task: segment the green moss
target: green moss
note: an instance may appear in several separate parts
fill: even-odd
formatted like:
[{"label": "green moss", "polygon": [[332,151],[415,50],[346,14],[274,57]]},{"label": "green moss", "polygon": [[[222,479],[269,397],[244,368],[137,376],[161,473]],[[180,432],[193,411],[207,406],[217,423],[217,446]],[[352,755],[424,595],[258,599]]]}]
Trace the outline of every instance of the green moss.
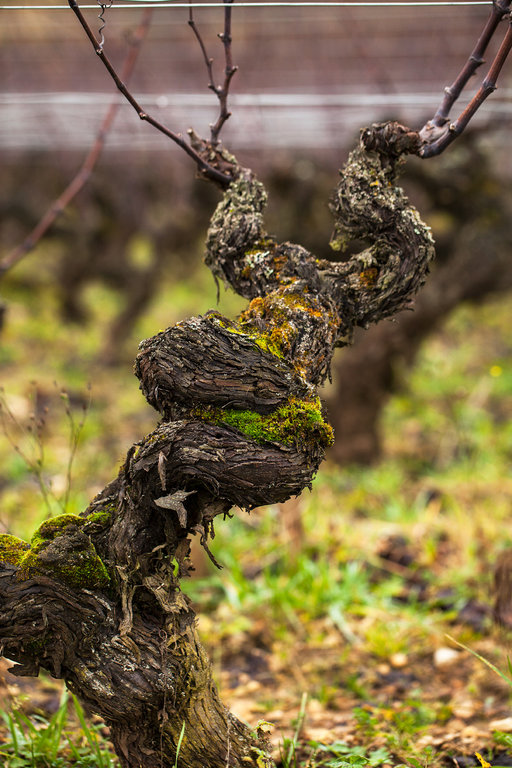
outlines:
[{"label": "green moss", "polygon": [[108,586],[110,582],[110,576],[103,562],[91,544],[91,549],[80,551],[63,567],[56,574],[61,580],[73,587],[78,588],[92,589],[97,588],[104,588]]},{"label": "green moss", "polygon": [[115,510],[116,506],[115,504],[109,504],[100,511],[92,513],[85,518],[85,522],[88,524],[98,524],[103,526],[107,526],[110,522],[112,513]]},{"label": "green moss", "polygon": [[[83,536],[78,542],[73,540],[72,531],[70,536],[63,535],[70,526],[80,528],[88,522],[92,522],[91,518],[96,518],[96,522],[104,520],[108,522],[110,516],[108,512],[102,511],[83,518],[69,514],[61,515],[46,521],[37,529],[32,537],[30,548],[25,546],[16,564],[19,566],[19,579],[24,580],[39,575],[50,575],[75,588],[87,588],[91,589],[106,587],[110,581],[108,572],[97,552],[91,540]],[[45,557],[44,553],[51,543],[55,542],[52,558]]]},{"label": "green moss", "polygon": [[45,646],[45,639],[44,635],[39,637],[30,639],[24,642],[24,650],[32,656],[41,656],[44,654]]},{"label": "green moss", "polygon": [[23,557],[29,548],[29,544],[26,542],[14,536],[7,534],[0,534],[0,562],[1,562],[11,565],[18,566]]},{"label": "green moss", "polygon": [[273,355],[282,359],[283,355],[281,350],[272,333],[271,334],[259,333],[254,333],[249,336],[256,344],[258,346],[265,351]]},{"label": "green moss", "polygon": [[291,396],[285,405],[281,406],[267,416],[250,410],[222,409],[209,406],[193,409],[192,416],[211,423],[222,424],[235,428],[251,439],[259,443],[274,442],[301,447],[316,444],[323,447],[327,447],[333,443],[333,432],[331,426],[324,420],[319,399],[303,400]]},{"label": "green moss", "polygon": [[67,527],[71,525],[80,526],[84,525],[84,519],[72,514],[63,514],[50,519],[42,523],[32,536],[30,544],[32,550],[37,552],[50,541],[54,539],[65,531]]},{"label": "green moss", "polygon": [[67,551],[64,556],[52,562],[44,561],[41,556],[44,548],[38,551],[29,550],[19,563],[19,571],[20,581],[39,575],[49,575],[74,588],[82,588],[86,589],[105,588],[110,582],[110,577],[104,564],[91,542],[89,546],[82,549]]},{"label": "green moss", "polygon": [[[147,436],[144,440],[144,448],[157,445],[160,441],[164,446],[167,442],[167,436],[158,432],[156,429],[151,435]],[[139,456],[142,446],[137,446],[131,456],[132,461]]]}]

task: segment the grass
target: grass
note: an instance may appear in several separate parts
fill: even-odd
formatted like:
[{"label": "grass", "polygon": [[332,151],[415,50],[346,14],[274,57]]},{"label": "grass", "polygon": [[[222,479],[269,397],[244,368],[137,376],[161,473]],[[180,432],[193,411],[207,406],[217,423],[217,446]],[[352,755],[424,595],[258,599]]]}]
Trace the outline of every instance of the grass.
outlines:
[{"label": "grass", "polygon": [[174,764],[174,768],[178,768],[179,757],[183,740],[185,733],[185,723],[184,721],[180,732],[180,734],[176,750],[176,755]]},{"label": "grass", "polygon": [[353,766],[357,768],[373,768],[387,763],[390,758],[390,754],[387,749],[383,748],[368,751],[363,747],[358,747],[350,746],[343,742],[336,742],[328,746],[321,744],[314,743],[311,745],[314,751],[314,757],[316,764],[319,768],[349,768],[349,766]]},{"label": "grass", "polygon": [[307,694],[303,693],[294,733],[291,739],[284,739],[281,751],[281,761],[283,768],[297,768],[297,751],[302,728],[306,717]]},{"label": "grass", "polygon": [[[40,715],[34,715],[30,718],[20,709],[0,712],[7,729],[7,738],[0,742],[0,756],[3,760],[3,768],[65,768],[72,766],[79,768],[114,768],[118,763],[100,732],[100,726],[93,726],[86,721],[82,707],[74,695],[69,702],[67,691],[64,690],[57,710],[50,718]],[[70,721],[72,717],[79,722],[79,727]]]},{"label": "grass", "polygon": [[[183,585],[198,609],[200,631],[213,658],[218,682],[235,708],[246,702],[248,720],[266,719],[276,723],[281,768],[335,768],[389,765],[442,766],[447,755],[480,753],[495,767],[503,750],[512,751],[512,736],[499,730],[464,741],[465,729],[506,716],[510,709],[508,686],[474,656],[461,651],[455,666],[443,673],[431,665],[435,648],[460,642],[501,670],[508,645],[485,618],[477,626],[460,619],[464,606],[489,605],[493,563],[498,552],[511,544],[512,378],[509,299],[503,298],[481,308],[461,308],[442,331],[425,346],[407,385],[390,403],[384,414],[385,458],[378,466],[368,468],[323,466],[311,491],[301,496],[291,521],[278,505],[218,523],[213,549],[224,570],[199,562],[205,574]],[[95,320],[89,328],[65,329],[59,325],[51,286],[29,302],[17,284],[8,298],[10,309],[0,360],[6,401],[23,428],[37,408],[48,408],[43,431],[44,461],[38,477],[0,434],[1,523],[13,534],[27,539],[48,512],[37,486],[43,481],[67,511],[75,514],[112,478],[131,443],[153,427],[156,416],[145,406],[129,367],[108,370],[94,362],[108,318],[115,310],[115,300],[105,288],[90,289],[87,299]],[[4,710],[0,749],[6,768],[116,765],[97,726],[88,723],[78,705],[63,699],[55,715],[31,714],[26,705]],[[131,344],[180,318],[215,306],[215,287],[202,278],[166,289],[134,332]],[[65,388],[76,425],[91,382],[91,404],[76,445],[70,442],[69,417],[53,381]],[[383,542],[400,535],[412,559],[407,567],[379,555]],[[475,718],[463,720],[461,702],[474,705]],[[29,451],[31,438],[15,427],[14,436]],[[254,660],[263,659],[263,671],[250,668]],[[70,452],[74,452],[71,484],[68,480]],[[231,313],[234,302],[220,309]]]}]

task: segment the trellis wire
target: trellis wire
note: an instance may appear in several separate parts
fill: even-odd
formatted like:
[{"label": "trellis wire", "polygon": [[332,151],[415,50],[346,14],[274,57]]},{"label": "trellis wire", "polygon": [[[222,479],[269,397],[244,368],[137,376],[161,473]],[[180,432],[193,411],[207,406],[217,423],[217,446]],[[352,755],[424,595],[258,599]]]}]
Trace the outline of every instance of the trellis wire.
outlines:
[{"label": "trellis wire", "polygon": [[[312,93],[298,94],[261,92],[249,94],[234,94],[231,98],[232,105],[238,108],[275,109],[298,108],[374,107],[394,105],[401,106],[430,107],[438,102],[440,95],[436,92],[403,92],[399,93],[379,92],[371,92],[359,94],[349,93]],[[0,106],[57,106],[86,107],[94,105],[107,105],[113,100],[120,104],[126,104],[122,96],[114,96],[109,92],[37,92],[18,93],[0,92]],[[212,98],[208,93],[197,93],[181,92],[179,93],[152,93],[138,94],[138,98],[149,106],[163,109],[171,107],[185,107],[199,108],[211,106]],[[507,108],[512,108],[512,89],[500,89],[500,94],[492,103],[497,108],[502,108],[506,104]]]},{"label": "trellis wire", "polygon": [[[400,0],[389,2],[385,0],[383,2],[367,0],[358,1],[330,0],[292,0],[292,2],[272,1],[263,0],[262,2],[253,2],[247,1],[238,3],[236,8],[301,7],[426,7],[479,6],[489,6],[489,0]],[[174,2],[170,0],[131,0],[128,2],[116,3],[112,9],[124,9],[137,7],[156,8],[209,8],[224,7],[223,2],[206,2],[202,3]],[[0,10],[69,10],[69,5],[0,5]],[[98,5],[90,4],[83,4],[81,9],[96,9]]]}]

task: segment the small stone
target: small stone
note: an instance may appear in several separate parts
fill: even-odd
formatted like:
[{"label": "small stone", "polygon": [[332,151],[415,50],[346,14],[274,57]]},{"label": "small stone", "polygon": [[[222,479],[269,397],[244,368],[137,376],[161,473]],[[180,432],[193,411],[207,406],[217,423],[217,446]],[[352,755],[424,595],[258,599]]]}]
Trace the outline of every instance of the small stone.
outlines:
[{"label": "small stone", "polygon": [[512,731],[512,717],[505,717],[507,718],[498,719],[494,720],[489,723],[489,727],[491,731],[499,731],[508,733]]},{"label": "small stone", "polygon": [[307,738],[318,743],[325,744],[333,744],[336,740],[336,734],[330,729],[323,727],[319,726],[317,727],[308,727],[306,730]]},{"label": "small stone", "polygon": [[469,720],[474,716],[475,712],[475,706],[473,701],[469,699],[464,699],[455,703],[453,707],[453,715],[463,720]]},{"label": "small stone", "polygon": [[451,648],[447,647],[439,647],[434,653],[433,658],[434,666],[438,668],[444,668],[450,666],[456,662],[459,658],[459,652]]},{"label": "small stone", "polygon": [[397,652],[390,657],[389,661],[392,667],[398,669],[406,667],[408,664],[408,658],[406,654],[402,652]]}]

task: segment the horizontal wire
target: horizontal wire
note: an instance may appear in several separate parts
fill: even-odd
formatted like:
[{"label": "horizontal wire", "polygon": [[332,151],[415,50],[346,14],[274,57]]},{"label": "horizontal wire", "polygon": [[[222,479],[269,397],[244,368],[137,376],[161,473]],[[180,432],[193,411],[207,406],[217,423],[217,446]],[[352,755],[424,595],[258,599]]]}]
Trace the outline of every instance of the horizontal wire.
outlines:
[{"label": "horizontal wire", "polygon": [[[236,8],[301,7],[390,7],[436,7],[475,6],[492,5],[488,0],[400,0],[388,2],[388,0],[378,1],[362,0],[362,2],[337,0],[300,0],[289,2],[278,0],[271,2],[265,0],[261,2],[241,2],[237,4]],[[137,7],[154,8],[208,8],[225,7],[223,2],[191,2],[173,2],[169,0],[130,0],[130,2],[115,3],[111,9],[124,9]],[[69,10],[69,6],[65,4],[61,5],[0,5],[0,10]],[[83,9],[98,9],[98,4],[86,4],[79,6]]]},{"label": "horizontal wire", "polygon": [[[293,94],[277,93],[233,94],[231,101],[233,106],[282,109],[304,107],[377,106],[404,105],[429,106],[438,102],[439,96],[438,92],[336,94],[328,93]],[[0,92],[0,105],[38,105],[75,106],[104,105],[115,101],[120,104],[125,104],[124,98],[107,92],[32,92],[18,93]],[[137,98],[147,106],[162,108],[171,107],[209,107],[213,100],[210,94],[185,92],[169,94],[137,94]],[[512,99],[512,89],[502,89],[493,103],[510,103]]]}]

